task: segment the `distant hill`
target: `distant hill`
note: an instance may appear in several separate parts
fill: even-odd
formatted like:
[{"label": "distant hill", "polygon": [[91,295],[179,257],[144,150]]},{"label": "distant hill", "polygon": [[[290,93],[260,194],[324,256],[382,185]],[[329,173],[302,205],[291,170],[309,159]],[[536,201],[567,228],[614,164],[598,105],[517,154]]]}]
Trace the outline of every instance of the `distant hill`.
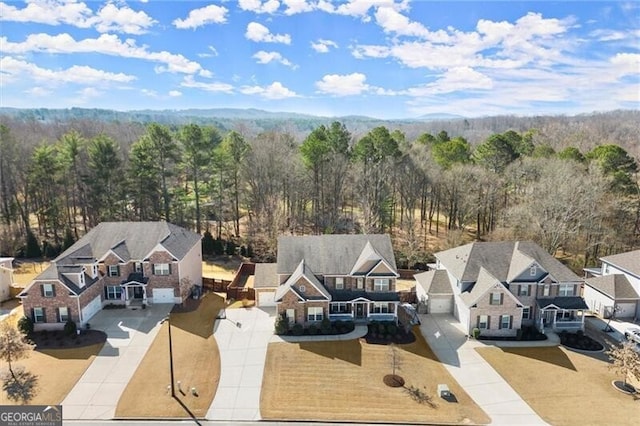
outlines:
[{"label": "distant hill", "polygon": [[419,120],[429,121],[432,120],[449,120],[464,119],[465,117],[460,115],[444,113],[430,113],[432,114],[428,114],[420,116],[416,119]]}]

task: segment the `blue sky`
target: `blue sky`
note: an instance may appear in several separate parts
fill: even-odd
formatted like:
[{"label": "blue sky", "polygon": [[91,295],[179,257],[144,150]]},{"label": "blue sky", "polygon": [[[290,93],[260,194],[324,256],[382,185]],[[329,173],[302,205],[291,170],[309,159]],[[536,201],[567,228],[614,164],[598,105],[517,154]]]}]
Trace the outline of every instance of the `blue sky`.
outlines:
[{"label": "blue sky", "polygon": [[533,2],[366,0],[334,1],[323,0],[145,1],[29,0],[0,2],[0,106],[11,107],[146,109],[227,108],[254,108],[331,116],[362,115],[383,118],[403,118],[440,113],[458,114],[470,117],[503,114],[521,115],[566,114],[640,108],[640,2],[588,1]]}]

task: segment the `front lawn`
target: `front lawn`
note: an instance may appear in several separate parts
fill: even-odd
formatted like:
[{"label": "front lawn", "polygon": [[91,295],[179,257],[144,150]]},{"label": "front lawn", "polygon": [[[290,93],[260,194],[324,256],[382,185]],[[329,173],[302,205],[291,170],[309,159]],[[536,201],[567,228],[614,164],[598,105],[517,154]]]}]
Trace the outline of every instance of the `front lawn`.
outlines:
[{"label": "front lawn", "polygon": [[636,425],[638,421],[637,413],[640,413],[640,402],[615,390],[610,381],[620,378],[607,368],[607,362],[592,356],[577,353],[561,347],[527,348],[504,348],[486,347],[476,349],[481,355],[545,421],[555,426],[562,425]]},{"label": "front lawn", "polygon": [[[490,421],[489,417],[473,402],[436,358],[419,331],[415,330],[418,339],[413,343],[396,347],[401,369],[396,374],[404,378],[406,387],[414,387],[424,391],[431,397],[436,406],[415,402],[403,387],[392,388],[383,383],[384,376],[392,373],[390,359],[390,346],[368,344],[362,340],[298,343],[273,343],[268,346],[261,396],[261,416],[267,420],[369,421],[395,422],[460,423],[482,424]],[[439,383],[447,384],[457,399],[457,403],[448,402],[436,396],[436,388]]]},{"label": "front lawn", "polygon": [[[115,418],[159,418],[163,417],[186,418],[193,416],[203,418],[211,405],[220,377],[220,357],[217,345],[213,335],[213,325],[218,312],[224,305],[224,299],[213,293],[204,295],[199,301],[188,300],[189,303],[200,302],[195,310],[179,309],[170,314],[173,355],[174,373],[176,384],[175,394],[179,400],[173,399],[167,389],[170,382],[170,372],[168,334],[168,322],[164,323],[123,393],[116,408]],[[191,388],[195,388],[197,395],[192,395]],[[180,380],[182,392],[176,386]]]},{"label": "front lawn", "polygon": [[[35,397],[28,404],[43,405],[57,405],[61,403],[87,369],[102,348],[103,343],[88,346],[65,349],[54,349],[36,350],[31,353],[30,357],[15,362],[14,367],[21,366],[38,377],[38,390]],[[5,392],[0,393],[0,405],[12,405],[17,404],[7,399]],[[6,365],[1,365],[0,370],[5,370]]]}]

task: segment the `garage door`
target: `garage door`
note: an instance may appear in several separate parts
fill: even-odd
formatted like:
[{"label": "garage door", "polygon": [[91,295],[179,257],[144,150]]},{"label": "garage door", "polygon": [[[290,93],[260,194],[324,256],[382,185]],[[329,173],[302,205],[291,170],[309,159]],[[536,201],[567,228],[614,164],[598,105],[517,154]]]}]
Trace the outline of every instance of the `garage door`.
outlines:
[{"label": "garage door", "polygon": [[440,298],[432,297],[429,301],[430,313],[453,313],[453,297]]},{"label": "garage door", "polygon": [[153,303],[159,304],[166,303],[175,303],[174,294],[174,288],[161,288],[159,289],[153,289]]},{"label": "garage door", "polygon": [[97,296],[85,306],[82,310],[82,319],[84,323],[90,320],[96,313],[100,311],[102,306],[101,303],[101,297]]},{"label": "garage door", "polygon": [[616,313],[616,317],[620,318],[624,318],[635,317],[635,313],[636,307],[635,303],[619,303],[617,304],[618,310],[619,308],[617,315]]},{"label": "garage door", "polygon": [[276,306],[275,299],[275,292],[260,292],[258,298],[258,306],[263,307],[274,307]]}]

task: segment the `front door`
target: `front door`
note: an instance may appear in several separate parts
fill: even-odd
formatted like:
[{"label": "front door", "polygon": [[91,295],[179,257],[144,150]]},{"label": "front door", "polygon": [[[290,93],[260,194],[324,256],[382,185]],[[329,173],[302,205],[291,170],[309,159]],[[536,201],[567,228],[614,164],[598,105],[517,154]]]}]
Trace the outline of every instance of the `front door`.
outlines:
[{"label": "front door", "polygon": [[544,312],[544,325],[546,326],[550,326],[553,324],[553,320],[556,312],[556,310],[550,310]]},{"label": "front door", "polygon": [[365,317],[364,310],[364,306],[366,306],[362,303],[357,303],[356,306],[356,317],[357,319],[361,319]]},{"label": "front door", "polygon": [[140,286],[136,286],[134,287],[133,288],[133,298],[136,299],[143,299],[143,293],[144,295],[143,288]]}]

